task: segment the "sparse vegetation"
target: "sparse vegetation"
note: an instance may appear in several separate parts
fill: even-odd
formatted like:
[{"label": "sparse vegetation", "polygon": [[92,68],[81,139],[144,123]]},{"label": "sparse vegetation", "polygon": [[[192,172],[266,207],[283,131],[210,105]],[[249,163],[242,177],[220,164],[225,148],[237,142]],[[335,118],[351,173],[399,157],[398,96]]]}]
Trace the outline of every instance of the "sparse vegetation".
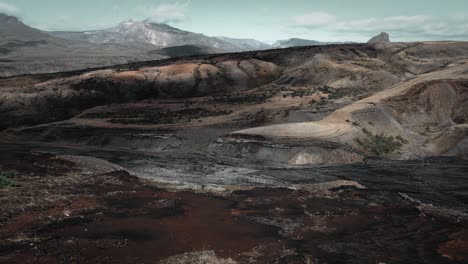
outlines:
[{"label": "sparse vegetation", "polygon": [[324,97],[320,97],[320,100],[318,101],[314,100],[314,99],[309,102],[310,107],[311,106],[314,106],[319,107],[327,105],[329,103],[328,99]]},{"label": "sparse vegetation", "polygon": [[311,95],[317,92],[316,91],[315,89],[297,89],[299,90],[295,90],[291,93],[291,97],[295,98],[296,97],[302,97]]},{"label": "sparse vegetation", "polygon": [[360,139],[356,139],[356,142],[366,151],[374,155],[379,156],[391,153],[396,151],[400,149],[403,145],[409,142],[400,136],[387,136],[383,134],[374,134],[365,128],[361,131],[368,137],[362,140]]},{"label": "sparse vegetation", "polygon": [[328,94],[328,99],[331,100],[343,98],[348,96],[354,98],[356,98],[361,95],[365,93],[363,89],[354,87],[342,88],[335,89],[327,86],[325,86],[318,89],[322,92]]},{"label": "sparse vegetation", "polygon": [[217,110],[211,110],[197,107],[199,108],[190,108],[170,111],[170,110],[159,108],[124,109],[120,109],[118,113],[116,112],[95,113],[86,115],[86,118],[104,118],[115,117],[108,121],[112,123],[129,124],[169,124],[189,122],[195,119],[231,114],[231,111]]},{"label": "sparse vegetation", "polygon": [[366,93],[363,89],[351,87],[349,88],[334,88],[325,84],[324,86],[316,88],[299,88],[295,89],[288,93],[283,95],[284,98],[290,96],[293,98],[297,97],[301,97],[314,95],[319,95],[321,94],[326,96],[320,96],[320,101],[312,100],[308,105],[315,106],[323,106],[329,103],[329,101],[338,99],[343,98],[349,96],[355,99]]},{"label": "sparse vegetation", "polygon": [[405,139],[399,135],[395,137],[397,138],[396,139],[403,143],[404,144],[408,144],[409,143],[408,140]]},{"label": "sparse vegetation", "polygon": [[230,94],[223,96],[213,97],[215,98],[210,99],[210,102],[217,103],[237,104],[256,103],[262,103],[266,102],[266,100],[274,96],[277,93],[274,91],[265,91],[267,92],[258,93],[254,93],[234,94]]},{"label": "sparse vegetation", "polygon": [[14,171],[0,171],[0,187],[14,186],[15,184],[15,182],[11,179],[15,177],[17,173]]}]

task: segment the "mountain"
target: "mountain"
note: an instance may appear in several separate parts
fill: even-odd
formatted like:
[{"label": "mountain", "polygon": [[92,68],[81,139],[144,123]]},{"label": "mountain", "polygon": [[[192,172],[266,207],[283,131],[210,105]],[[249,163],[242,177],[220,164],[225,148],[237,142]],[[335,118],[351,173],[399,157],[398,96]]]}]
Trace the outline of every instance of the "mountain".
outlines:
[{"label": "mountain", "polygon": [[224,39],[207,36],[178,29],[165,24],[152,23],[147,21],[125,21],[110,29],[76,32],[59,31],[53,32],[42,31],[28,26],[21,22],[18,18],[0,13],[0,77],[5,77],[26,74],[35,74],[77,70],[95,67],[100,67],[133,62],[155,60],[176,57],[270,48],[268,45],[254,40],[239,40],[228,38]]},{"label": "mountain", "polygon": [[384,32],[381,33],[373,37],[367,42],[368,44],[381,43],[388,43],[390,42],[390,38],[388,33]]},{"label": "mountain", "polygon": [[273,45],[273,47],[278,48],[285,48],[301,46],[321,45],[325,44],[319,41],[311,40],[296,38],[292,38],[290,39],[284,40],[280,40],[276,41]]},{"label": "mountain", "polygon": [[46,33],[36,29],[27,26],[21,22],[18,18],[1,13],[0,14],[0,44],[8,43],[12,41],[17,42],[44,41],[50,41],[54,39]]},{"label": "mountain", "polygon": [[331,44],[323,42],[295,38],[277,41],[274,46],[252,39],[239,39],[224,37],[210,37],[202,34],[186,31],[163,24],[146,21],[126,21],[108,29],[76,32],[66,31],[45,32],[28,26],[15,17],[0,13],[0,77],[5,77],[26,74],[35,74],[79,70],[88,68],[101,67],[134,62],[155,60],[176,57],[218,53],[260,50],[301,46]]},{"label": "mountain", "polygon": [[271,49],[272,45],[253,39],[240,39],[225,37],[219,36],[215,38],[217,38],[226,42],[228,42],[239,47],[240,49],[245,50],[262,50]]},{"label": "mountain", "polygon": [[109,29],[78,32],[48,32],[53,36],[73,40],[84,40],[89,42],[98,44],[105,43],[117,43],[122,44],[135,42],[148,44],[162,48],[176,46],[192,45],[197,46],[205,46],[223,50],[224,51],[241,51],[240,47],[220,39],[206,36],[202,34],[190,32],[175,28],[165,24],[153,23],[146,21],[125,21],[114,27]]},{"label": "mountain", "polygon": [[225,52],[233,52],[255,50],[263,50],[272,48],[272,46],[266,43],[253,39],[239,39],[220,36],[216,37],[210,37],[202,34],[186,31],[172,27],[166,24],[154,23],[147,21],[134,21],[130,20],[121,23],[115,27],[109,29],[77,32],[70,32],[62,31],[48,32],[53,36],[76,41],[86,41],[92,43],[128,43],[135,42],[149,44],[163,48],[169,47],[190,46],[207,47]]},{"label": "mountain", "polygon": [[155,46],[142,45],[136,42],[123,44],[115,43],[110,43],[98,44],[76,39],[65,39],[50,35],[46,32],[30,27],[21,22],[18,18],[0,13],[0,77],[4,77],[27,74],[34,74],[77,70],[95,67],[99,67],[141,61],[145,61],[166,58],[168,56],[150,54],[149,51],[154,50]]}]

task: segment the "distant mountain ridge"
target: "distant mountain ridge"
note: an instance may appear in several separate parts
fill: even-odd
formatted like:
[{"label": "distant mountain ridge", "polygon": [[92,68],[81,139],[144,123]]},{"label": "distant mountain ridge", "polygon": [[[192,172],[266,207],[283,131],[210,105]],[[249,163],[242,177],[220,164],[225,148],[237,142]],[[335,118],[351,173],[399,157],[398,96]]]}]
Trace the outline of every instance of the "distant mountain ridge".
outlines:
[{"label": "distant mountain ridge", "polygon": [[276,41],[272,46],[275,48],[286,48],[304,46],[322,45],[339,44],[352,44],[356,42],[324,42],[313,40],[304,39],[296,38],[290,38],[292,39],[280,40]]},{"label": "distant mountain ridge", "polygon": [[245,50],[260,50],[271,49],[273,46],[263,42],[253,39],[239,39],[219,36],[215,38],[217,38],[235,45]]},{"label": "distant mountain ridge", "polygon": [[0,77],[4,77],[27,74],[34,74],[78,70],[87,68],[108,66],[133,62],[168,58],[169,57],[157,54],[150,54],[149,51],[154,50],[154,46],[150,47],[136,43],[120,44],[122,43],[102,43],[104,44],[93,43],[83,40],[74,40],[56,37],[51,35],[47,32],[30,27],[21,22],[18,18],[0,13]]},{"label": "distant mountain ridge", "polygon": [[110,29],[83,31],[76,32],[70,31],[59,31],[49,32],[33,28],[25,24],[16,17],[0,13],[0,77],[12,76],[26,74],[35,74],[77,70],[143,61],[148,61],[185,56],[270,49],[303,46],[331,44],[323,42],[296,38],[278,41],[272,45],[253,39],[241,39],[226,37],[212,37],[179,29],[165,24],[153,23],[149,21],[125,21]]},{"label": "distant mountain ridge", "polygon": [[214,37],[210,37],[199,33],[195,33],[175,28],[166,24],[154,23],[147,21],[137,21],[129,20],[121,23],[115,27],[101,30],[90,30],[77,32],[67,31],[59,31],[47,32],[52,36],[66,39],[74,41],[86,41],[92,43],[128,43],[135,42],[153,45],[157,47],[164,48],[176,46],[195,46],[208,47],[226,52],[236,52],[241,51],[270,49],[272,46],[266,43],[253,39],[240,39],[220,36]]},{"label": "distant mountain ridge", "polygon": [[290,39],[284,40],[280,40],[276,41],[273,45],[273,47],[278,48],[286,48],[300,46],[320,45],[323,43],[319,41],[304,39],[296,38],[292,38]]},{"label": "distant mountain ridge", "polygon": [[165,24],[153,23],[146,21],[135,21],[129,20],[121,23],[115,27],[107,29],[99,30],[76,32],[65,32],[63,31],[49,32],[52,36],[73,40],[83,40],[92,43],[128,43],[135,42],[149,44],[158,47],[164,48],[174,46],[194,45],[201,46],[206,46],[219,49],[226,51],[240,51],[240,47],[220,39],[206,36],[202,34],[181,30]]},{"label": "distant mountain ridge", "polygon": [[295,38],[284,40],[278,40],[272,45],[253,39],[242,38],[241,39],[221,36],[211,37],[199,33],[195,33],[175,28],[166,24],[154,23],[147,21],[137,21],[129,20],[121,23],[115,27],[101,30],[91,30],[78,32],[58,31],[48,33],[53,36],[74,41],[86,41],[92,43],[130,43],[135,42],[143,44],[149,44],[157,47],[164,48],[176,46],[196,46],[207,47],[228,52],[234,52],[256,50],[264,50],[274,48],[285,48],[301,46],[336,44],[341,44],[341,42],[322,42],[314,40]]}]

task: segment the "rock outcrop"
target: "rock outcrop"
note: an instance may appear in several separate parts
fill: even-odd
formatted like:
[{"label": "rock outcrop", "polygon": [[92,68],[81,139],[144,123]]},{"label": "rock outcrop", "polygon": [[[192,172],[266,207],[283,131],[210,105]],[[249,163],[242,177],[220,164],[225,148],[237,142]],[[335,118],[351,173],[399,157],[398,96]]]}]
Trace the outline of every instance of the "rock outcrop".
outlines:
[{"label": "rock outcrop", "polygon": [[380,33],[380,34],[373,37],[367,42],[368,44],[385,43],[389,43],[390,41],[390,37],[388,33],[384,32]]}]

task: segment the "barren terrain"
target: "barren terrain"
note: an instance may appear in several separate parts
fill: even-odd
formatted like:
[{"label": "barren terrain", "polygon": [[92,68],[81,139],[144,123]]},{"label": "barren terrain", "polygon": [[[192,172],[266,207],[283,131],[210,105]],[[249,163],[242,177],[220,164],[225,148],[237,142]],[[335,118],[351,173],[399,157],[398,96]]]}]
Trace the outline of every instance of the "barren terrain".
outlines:
[{"label": "barren terrain", "polygon": [[466,263],[468,259],[467,223],[468,201],[467,187],[468,44],[463,42],[401,43],[328,45],[238,53],[196,56],[61,73],[0,78],[0,262],[7,263],[355,263]]},{"label": "barren terrain", "polygon": [[1,153],[0,166],[2,170],[15,171],[13,186],[0,189],[0,226],[0,263],[152,263],[160,261],[164,263],[269,263],[459,263],[467,261],[467,221],[464,215],[422,206],[403,195],[376,189],[367,189],[353,181],[337,181],[319,184],[305,185],[298,189],[282,188],[251,188],[216,194],[201,194],[190,192],[177,192],[161,189],[151,182],[140,180],[119,167],[98,159],[80,156],[57,156],[32,152],[10,151]]},{"label": "barren terrain", "polygon": [[[466,156],[467,69],[468,44],[460,42],[428,42],[424,43],[403,43],[331,45],[184,58],[74,73],[11,78],[1,80],[0,102],[1,128],[23,127],[6,133],[5,137],[16,138],[23,135],[29,140],[49,142],[66,137],[61,131],[87,131],[111,129],[138,129],[148,131],[154,130],[196,128],[230,128],[232,133],[211,145],[209,150],[225,156],[261,158],[294,164],[321,163],[349,163],[361,161],[367,156],[384,156],[388,158],[403,159],[441,155]],[[113,146],[111,140],[102,140],[103,144]]]}]

